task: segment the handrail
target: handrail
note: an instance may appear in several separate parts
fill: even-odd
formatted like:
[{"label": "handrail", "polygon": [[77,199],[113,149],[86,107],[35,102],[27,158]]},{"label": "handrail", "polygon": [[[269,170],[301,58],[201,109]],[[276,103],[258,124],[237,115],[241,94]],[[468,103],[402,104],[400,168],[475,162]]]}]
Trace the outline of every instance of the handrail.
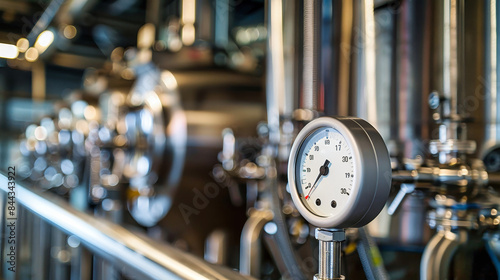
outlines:
[{"label": "handrail", "polygon": [[[254,279],[227,268],[211,264],[195,256],[177,249],[165,243],[158,243],[139,236],[118,225],[82,212],[75,209],[59,197],[48,193],[43,193],[37,190],[29,189],[17,183],[16,188],[16,203],[22,206],[63,231],[79,238],[81,243],[93,253],[105,259],[114,265],[127,267],[127,272],[131,272],[141,279],[188,279],[192,280],[225,279],[247,280]],[[8,193],[8,178],[0,172],[0,190]]]}]

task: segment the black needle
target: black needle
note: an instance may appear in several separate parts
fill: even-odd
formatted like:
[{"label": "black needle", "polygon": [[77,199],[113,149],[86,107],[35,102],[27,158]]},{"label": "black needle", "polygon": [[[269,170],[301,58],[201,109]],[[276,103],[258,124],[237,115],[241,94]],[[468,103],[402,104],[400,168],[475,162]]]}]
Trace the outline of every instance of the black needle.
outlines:
[{"label": "black needle", "polygon": [[315,188],[317,183],[321,177],[321,176],[325,176],[328,175],[329,171],[329,169],[328,167],[330,163],[329,160],[325,160],[325,163],[320,167],[320,171],[317,177],[308,194],[308,195],[305,196],[305,199],[307,199],[311,196],[310,195]]}]

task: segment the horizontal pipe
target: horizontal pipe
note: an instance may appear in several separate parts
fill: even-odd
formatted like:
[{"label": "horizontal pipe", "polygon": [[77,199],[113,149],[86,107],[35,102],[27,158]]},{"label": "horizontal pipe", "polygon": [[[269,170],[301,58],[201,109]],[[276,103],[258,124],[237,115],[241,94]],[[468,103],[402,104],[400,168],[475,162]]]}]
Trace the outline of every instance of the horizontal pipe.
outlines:
[{"label": "horizontal pipe", "polygon": [[464,174],[462,170],[458,169],[451,169],[429,168],[424,168],[413,170],[400,170],[392,172],[392,181],[396,184],[400,184],[407,183],[405,184],[422,183],[432,183],[436,184],[457,182],[465,179],[470,182],[476,182],[483,186],[490,186],[497,190],[500,190],[500,173],[496,172],[479,171],[477,175],[473,175],[473,171]]},{"label": "horizontal pipe", "polygon": [[[105,259],[119,268],[123,267],[126,271],[141,279],[198,279],[202,280],[215,279],[253,279],[226,268],[210,264],[194,256],[163,243],[159,243],[140,237],[120,226],[76,210],[63,200],[57,196],[26,188],[20,184],[15,185],[17,206],[21,205],[25,208],[68,234],[78,237],[82,244],[95,254]],[[1,172],[0,177],[0,190],[8,193],[8,178]]]}]

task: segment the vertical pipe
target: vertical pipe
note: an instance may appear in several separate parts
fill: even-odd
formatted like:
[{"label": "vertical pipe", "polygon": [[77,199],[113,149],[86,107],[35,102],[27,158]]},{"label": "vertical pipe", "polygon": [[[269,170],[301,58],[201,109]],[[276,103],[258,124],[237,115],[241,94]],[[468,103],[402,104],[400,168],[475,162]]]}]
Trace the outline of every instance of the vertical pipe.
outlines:
[{"label": "vertical pipe", "polygon": [[[429,48],[430,37],[432,30],[428,28],[429,22],[431,18],[427,10],[430,5],[424,1],[404,1],[399,8],[399,13],[396,14],[396,43],[394,52],[396,53],[394,58],[396,62],[394,76],[397,84],[395,93],[395,118],[397,126],[393,132],[402,145],[401,156],[408,158],[414,158],[417,156],[423,156],[427,150],[424,146],[423,141],[426,126],[427,107],[427,96],[431,90],[428,84],[427,75],[423,73],[429,73]],[[426,23],[423,27],[421,23],[422,20]]]},{"label": "vertical pipe", "polygon": [[449,108],[444,108],[444,115],[458,115],[458,86],[457,88],[458,80],[457,71],[458,63],[458,53],[457,49],[458,45],[457,18],[457,0],[444,0],[443,23],[443,47],[442,51],[443,59],[443,95],[450,100],[450,104]]},{"label": "vertical pipe", "polygon": [[332,258],[333,264],[332,275],[334,279],[337,278],[339,279],[342,278],[341,269],[342,265],[341,264],[341,257],[342,249],[341,242],[335,240],[330,248],[331,249],[333,249]]},{"label": "vertical pipe", "polygon": [[[499,120],[498,114],[499,100],[497,97],[497,77],[498,73],[497,68],[497,64],[498,60],[497,55],[498,50],[497,41],[497,19],[496,15],[497,13],[496,0],[490,0],[490,34],[490,50],[489,54],[491,57],[489,61],[491,62],[489,77],[490,77],[490,85],[489,89],[491,93],[491,112],[492,120]],[[494,135],[496,139],[500,139],[496,126],[492,126],[492,135]]]},{"label": "vertical pipe", "polygon": [[319,102],[323,112],[327,115],[338,115],[336,105],[337,94],[335,91],[336,79],[333,75],[339,75],[336,71],[337,65],[331,61],[337,47],[333,45],[333,28],[337,27],[334,21],[333,10],[335,4],[329,0],[322,0],[322,9],[321,14],[322,18],[321,23],[321,57],[320,64],[321,62],[320,89],[320,97]]},{"label": "vertical pipe", "polygon": [[32,241],[32,253],[33,255],[31,268],[32,278],[34,280],[40,280],[49,279],[50,255],[50,226],[44,221],[40,218],[34,215],[33,227],[37,232]]},{"label": "vertical pipe", "polygon": [[42,101],[45,99],[46,95],[46,80],[45,65],[42,61],[38,61],[32,64],[32,97],[34,101]]},{"label": "vertical pipe", "polygon": [[353,2],[350,0],[343,0],[341,8],[342,12],[341,14],[340,33],[340,46],[338,64],[339,64],[338,91],[338,111],[339,115],[345,116],[349,114],[349,99],[350,83],[351,61],[352,47],[351,40],[353,28]]},{"label": "vertical pipe", "polygon": [[[459,95],[458,88],[458,37],[457,0],[445,0],[443,4],[442,39],[442,78],[442,82],[443,94],[447,101],[443,106],[443,113],[444,117],[449,117],[453,120],[446,123],[446,129],[440,135],[440,139],[442,142],[448,139],[459,139],[457,118],[459,117],[458,104]],[[440,160],[441,162],[445,161],[445,153],[440,153]]]},{"label": "vertical pipe", "polygon": [[484,80],[479,81],[484,85],[485,103],[487,105],[485,109],[485,123],[486,127],[485,132],[485,142],[484,153],[488,152],[491,148],[495,146],[500,138],[500,134],[498,128],[499,113],[498,109],[500,105],[497,95],[498,91],[498,73],[497,66],[498,62],[497,53],[498,49],[497,40],[497,13],[496,0],[486,1],[485,34],[486,38],[485,51],[485,61],[486,63],[485,76]]},{"label": "vertical pipe", "polygon": [[341,279],[341,242],[333,241],[325,241],[319,240],[319,272],[318,277],[320,279]]},{"label": "vertical pipe", "polygon": [[389,146],[390,153],[394,156],[395,141],[389,142],[391,140],[396,140],[397,136],[395,122],[397,119],[397,108],[396,104],[398,94],[394,77],[396,77],[396,56],[395,45],[396,39],[395,33],[398,25],[394,23],[397,15],[393,7],[384,7],[380,8],[375,8],[376,32],[377,33],[376,40],[376,81],[376,85],[378,112],[377,116],[378,124],[377,129]]},{"label": "vertical pipe", "polygon": [[356,29],[358,34],[355,34],[355,43],[357,43],[355,51],[357,55],[356,65],[357,69],[356,78],[353,82],[356,89],[355,93],[357,98],[355,111],[357,116],[365,119],[377,128],[377,108],[375,72],[375,30],[374,7],[373,0],[357,0],[359,12]]},{"label": "vertical pipe", "polygon": [[[34,231],[33,226],[33,217],[35,216],[23,207],[18,207],[18,212],[19,234],[18,239],[20,239],[18,244],[19,246],[19,256],[18,267],[29,267],[31,260],[34,256],[30,244],[37,232]],[[31,276],[29,269],[19,269],[20,279],[27,279]]]},{"label": "vertical pipe", "polygon": [[267,27],[268,31],[267,52],[266,88],[267,100],[267,114],[269,130],[269,135],[271,143],[278,145],[280,139],[280,116],[284,114],[286,101],[285,94],[285,83],[283,50],[283,33],[282,0],[268,0]]},{"label": "vertical pipe", "polygon": [[[296,73],[290,67],[296,65],[294,59],[295,50],[289,44],[294,45],[297,34],[295,24],[295,1],[267,0],[266,5],[266,14],[268,35],[267,48],[266,81],[267,107],[270,146],[273,153],[271,163],[267,168],[268,176],[265,183],[270,193],[271,207],[274,214],[273,219],[277,226],[277,244],[286,270],[281,272],[284,279],[294,278],[303,279],[304,277],[293,249],[287,228],[285,219],[281,210],[282,204],[280,194],[284,189],[276,175],[276,165],[282,159],[278,157],[278,147],[281,152],[287,148],[282,142],[290,141],[292,132],[281,128],[286,126],[293,112],[296,80],[292,75],[285,83],[285,63],[287,63],[287,74]],[[285,34],[283,32],[283,16],[286,16],[286,21]],[[283,14],[284,3],[288,13]],[[283,35],[286,35],[286,49],[283,45],[285,41]],[[289,153],[282,153],[287,158]],[[281,142],[282,138],[286,141]]]},{"label": "vertical pipe", "polygon": [[329,279],[333,278],[333,267],[329,264],[331,264],[333,260],[332,255],[334,251],[334,247],[333,242],[319,241],[319,247],[320,252],[319,259],[319,279]]},{"label": "vertical pipe", "polygon": [[284,87],[284,105],[282,115],[289,119],[292,115],[297,104],[296,97],[299,90],[300,80],[297,74],[298,68],[299,53],[297,52],[296,42],[300,36],[297,33],[297,25],[301,23],[297,21],[299,9],[297,1],[289,1],[283,2],[282,0],[283,12],[282,16],[283,20],[283,47]]},{"label": "vertical pipe", "polygon": [[58,280],[62,280],[67,279],[69,275],[68,273],[67,266],[66,262],[68,261],[67,257],[66,244],[66,235],[62,231],[52,227],[51,244],[51,250],[50,275],[51,273],[50,279]]},{"label": "vertical pipe", "polygon": [[320,26],[321,18],[321,1],[308,0],[304,0],[304,13],[303,54],[303,83],[302,108],[312,110],[321,110],[322,108],[318,106],[318,97],[320,94],[319,81],[320,65],[321,30]]},{"label": "vertical pipe", "polygon": [[366,85],[366,100],[368,101],[367,112],[366,120],[372,124],[373,126],[377,127],[377,110],[376,87],[376,73],[375,64],[376,60],[375,55],[375,46],[376,48],[375,40],[376,36],[375,31],[374,6],[373,0],[365,0],[364,3],[364,29],[366,49],[365,50],[365,56]]}]

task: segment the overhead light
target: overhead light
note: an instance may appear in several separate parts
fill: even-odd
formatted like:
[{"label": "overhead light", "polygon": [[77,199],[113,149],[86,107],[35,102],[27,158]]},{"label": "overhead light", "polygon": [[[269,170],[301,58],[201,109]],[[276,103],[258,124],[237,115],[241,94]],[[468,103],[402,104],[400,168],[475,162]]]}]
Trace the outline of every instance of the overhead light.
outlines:
[{"label": "overhead light", "polygon": [[182,35],[181,33],[182,38],[182,42],[187,46],[192,45],[195,41],[195,28],[193,24],[187,24],[182,27]]},{"label": "overhead light", "polygon": [[38,53],[43,53],[50,45],[54,40],[54,34],[53,32],[49,30],[46,30],[41,33],[40,34],[37,39],[34,46],[38,51]]},{"label": "overhead light", "polygon": [[140,28],[138,33],[137,44],[138,48],[149,48],[154,44],[155,40],[155,27],[152,23],[147,23]]},{"label": "overhead light", "polygon": [[33,62],[37,60],[39,55],[37,48],[31,47],[26,51],[25,55],[25,59],[29,62]]},{"label": "overhead light", "polygon": [[161,78],[168,90],[174,90],[178,87],[177,82],[173,74],[169,71],[165,71],[161,73]]},{"label": "overhead light", "polygon": [[181,20],[183,24],[182,32],[181,37],[184,45],[192,45],[195,40],[195,29],[194,25],[196,18],[196,0],[182,0],[182,9]]},{"label": "overhead light", "polygon": [[26,52],[29,47],[29,41],[25,38],[21,38],[17,41],[16,45],[18,49],[19,52]]},{"label": "overhead light", "polygon": [[10,59],[16,59],[19,53],[18,49],[15,45],[9,44],[0,43],[0,57],[3,58]]},{"label": "overhead light", "polygon": [[182,3],[182,10],[181,19],[183,24],[194,24],[195,20],[196,12],[195,0],[183,0]]},{"label": "overhead light", "polygon": [[72,39],[76,36],[77,32],[77,30],[75,26],[71,25],[68,25],[64,27],[63,32],[64,37],[68,39]]}]

